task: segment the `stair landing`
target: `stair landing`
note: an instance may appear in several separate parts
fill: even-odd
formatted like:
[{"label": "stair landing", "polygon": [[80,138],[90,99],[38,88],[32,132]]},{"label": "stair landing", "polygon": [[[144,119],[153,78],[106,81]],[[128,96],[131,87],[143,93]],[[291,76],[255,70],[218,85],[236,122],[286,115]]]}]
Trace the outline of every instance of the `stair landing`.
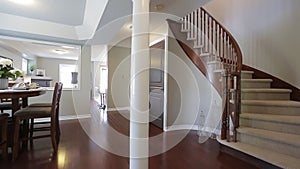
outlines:
[{"label": "stair landing", "polygon": [[276,166],[287,169],[299,169],[300,167],[300,160],[297,158],[296,158],[286,155],[265,149],[250,145],[239,142],[227,142],[226,140],[222,140],[218,138],[219,143],[221,143],[221,144],[237,150],[249,155],[265,161]]}]

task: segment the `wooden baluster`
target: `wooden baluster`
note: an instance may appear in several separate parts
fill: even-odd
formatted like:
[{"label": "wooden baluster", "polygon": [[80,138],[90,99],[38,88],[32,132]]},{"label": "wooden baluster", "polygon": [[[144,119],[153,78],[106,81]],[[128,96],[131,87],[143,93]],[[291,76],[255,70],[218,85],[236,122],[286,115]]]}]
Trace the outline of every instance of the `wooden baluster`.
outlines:
[{"label": "wooden baluster", "polygon": [[223,69],[223,60],[224,62],[222,55],[222,40],[223,32],[222,34],[223,30],[220,26],[219,28],[219,56],[221,61],[222,67]]},{"label": "wooden baluster", "polygon": [[204,51],[202,52],[206,52],[207,51],[206,48],[207,50],[207,45],[206,41],[207,37],[206,39],[207,34],[206,29],[207,24],[206,23],[206,13],[204,13],[204,19],[203,17],[204,21]]},{"label": "wooden baluster", "polygon": [[[215,41],[214,34],[214,23],[212,18],[210,16],[211,28],[210,26],[211,32],[211,44],[210,49],[211,53],[213,56],[214,58],[214,42],[215,44],[214,39]],[[215,58],[214,59],[215,61]]]},{"label": "wooden baluster", "polygon": [[191,28],[190,31],[190,39],[192,39],[194,35],[194,22],[193,24],[194,18],[194,13],[192,13],[194,12],[190,13],[191,17],[190,20],[191,18],[190,25],[191,25],[190,28]]},{"label": "wooden baluster", "polygon": [[216,59],[214,60],[218,61],[218,26],[216,22],[214,20],[215,30],[215,57]]},{"label": "wooden baluster", "polygon": [[187,32],[188,30],[187,34],[187,38],[191,37],[190,36],[190,14],[188,14],[187,19]]},{"label": "wooden baluster", "polygon": [[200,37],[201,35],[200,41],[200,45],[204,47],[204,43],[203,39],[204,35],[203,37],[204,33],[204,30],[205,32],[204,27],[204,19],[203,10],[201,9],[200,17],[201,19],[200,18],[201,24],[201,30]]},{"label": "wooden baluster", "polygon": [[209,51],[207,52],[211,54],[210,47],[211,46],[210,43],[211,39],[210,32],[211,34],[210,28],[211,24],[210,23],[210,16],[208,15],[207,23],[208,21],[207,25],[208,23],[207,28],[207,38],[208,36],[207,41],[207,43],[208,47],[207,45],[208,49],[207,50]]},{"label": "wooden baluster", "polygon": [[197,10],[196,10],[192,13],[194,13],[194,34],[193,39],[197,40],[197,31],[198,25],[197,20],[198,22],[197,17]]},{"label": "wooden baluster", "polygon": [[181,31],[184,31],[184,17],[180,19],[181,23]]}]

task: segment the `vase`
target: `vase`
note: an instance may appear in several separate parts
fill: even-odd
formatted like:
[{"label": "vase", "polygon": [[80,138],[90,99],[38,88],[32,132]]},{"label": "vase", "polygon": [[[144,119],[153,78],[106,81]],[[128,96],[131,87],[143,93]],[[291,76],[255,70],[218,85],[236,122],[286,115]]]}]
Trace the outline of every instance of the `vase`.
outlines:
[{"label": "vase", "polygon": [[0,90],[7,89],[8,87],[8,78],[0,78]]}]

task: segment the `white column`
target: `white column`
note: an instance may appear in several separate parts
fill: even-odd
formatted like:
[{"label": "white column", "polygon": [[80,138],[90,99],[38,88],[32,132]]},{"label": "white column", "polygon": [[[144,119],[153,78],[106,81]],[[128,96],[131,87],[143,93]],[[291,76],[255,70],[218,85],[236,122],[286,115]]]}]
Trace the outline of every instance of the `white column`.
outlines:
[{"label": "white column", "polygon": [[150,0],[133,0],[133,20],[131,58],[131,85],[130,102],[131,100],[130,109],[130,169],[148,169],[148,163],[149,145],[148,143],[149,129],[149,70],[148,69],[150,65],[149,48],[149,37],[148,33],[149,21],[149,6]]}]

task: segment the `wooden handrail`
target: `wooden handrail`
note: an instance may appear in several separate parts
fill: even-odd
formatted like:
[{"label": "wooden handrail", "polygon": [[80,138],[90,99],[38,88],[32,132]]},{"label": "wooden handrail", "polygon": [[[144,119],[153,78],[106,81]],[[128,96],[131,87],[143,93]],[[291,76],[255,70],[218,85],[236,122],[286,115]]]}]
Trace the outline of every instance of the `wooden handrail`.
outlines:
[{"label": "wooden handrail", "polygon": [[[229,31],[223,26],[211,15],[202,7],[181,18],[181,31],[178,31],[177,28],[172,21],[168,20],[171,29],[178,42],[185,52],[196,65],[200,65],[202,66],[197,66],[201,72],[205,74],[207,78],[217,90],[222,97],[223,105],[221,139],[224,139],[236,141],[237,134],[236,129],[239,125],[239,120],[241,97],[241,80],[242,58],[242,53],[237,42]],[[230,134],[230,119],[233,123],[233,138]],[[198,53],[198,58],[195,59],[195,56],[189,56],[192,54]],[[181,38],[186,31],[187,37]],[[199,64],[199,59],[203,63]],[[192,49],[196,52],[191,52]]]}]

